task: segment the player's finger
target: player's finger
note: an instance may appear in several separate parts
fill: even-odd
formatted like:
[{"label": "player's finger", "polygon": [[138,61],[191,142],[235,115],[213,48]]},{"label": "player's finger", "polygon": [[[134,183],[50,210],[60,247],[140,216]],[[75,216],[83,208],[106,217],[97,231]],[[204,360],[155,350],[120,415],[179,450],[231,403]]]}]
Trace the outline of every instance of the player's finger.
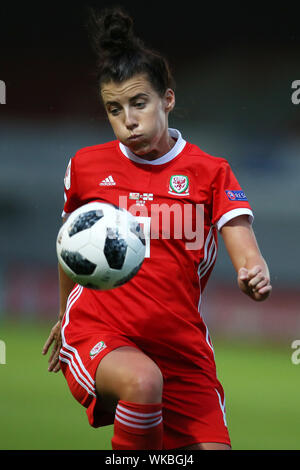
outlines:
[{"label": "player's finger", "polygon": [[268,284],[268,285],[263,287],[258,290],[258,293],[262,295],[268,293],[272,291],[272,286]]},{"label": "player's finger", "polygon": [[54,339],[54,335],[55,334],[51,333],[48,338],[44,345],[42,350],[42,354],[46,354]]},{"label": "player's finger", "polygon": [[254,286],[254,290],[257,291],[258,291],[263,287],[267,286],[269,284],[269,280],[265,277],[263,279]]},{"label": "player's finger", "polygon": [[49,365],[48,370],[52,371],[56,371],[55,370],[56,365],[59,363],[59,358],[60,350],[62,345],[61,341],[57,341],[51,353],[48,363]]},{"label": "player's finger", "polygon": [[58,356],[60,352],[61,346],[61,341],[56,339],[55,343],[54,345],[48,362],[52,362],[54,358],[58,357]]},{"label": "player's finger", "polygon": [[261,273],[260,273],[255,276],[255,277],[250,280],[248,284],[250,288],[255,289],[256,289],[258,284],[266,280],[265,276]]},{"label": "player's finger", "polygon": [[60,365],[59,360],[58,362],[54,369],[53,368],[53,372],[57,373],[57,371],[58,373],[60,369]]},{"label": "player's finger", "polygon": [[55,367],[57,366],[59,359],[59,351],[56,351],[52,358],[51,357],[51,362],[49,359],[48,372],[55,371]]},{"label": "player's finger", "polygon": [[52,363],[53,360],[55,356],[57,350],[57,346],[55,344],[54,346],[49,357],[48,362],[49,364]]},{"label": "player's finger", "polygon": [[251,269],[249,270],[248,274],[250,279],[255,277],[256,276],[261,272],[262,272],[262,267],[258,265],[256,266],[255,266]]},{"label": "player's finger", "polygon": [[248,280],[248,270],[245,268],[240,268],[239,272],[238,273],[239,278],[241,281],[245,281]]}]

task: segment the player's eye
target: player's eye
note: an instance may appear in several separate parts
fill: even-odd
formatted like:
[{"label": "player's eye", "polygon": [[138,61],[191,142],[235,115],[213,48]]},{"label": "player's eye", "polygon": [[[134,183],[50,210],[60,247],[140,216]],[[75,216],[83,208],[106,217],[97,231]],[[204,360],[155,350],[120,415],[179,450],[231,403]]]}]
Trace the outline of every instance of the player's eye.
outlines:
[{"label": "player's eye", "polygon": [[146,105],[147,104],[143,101],[139,101],[141,102],[136,102],[135,105],[135,107],[139,109],[143,109]]},{"label": "player's eye", "polygon": [[117,116],[119,114],[120,110],[119,108],[113,108],[109,109],[109,111],[113,116]]}]

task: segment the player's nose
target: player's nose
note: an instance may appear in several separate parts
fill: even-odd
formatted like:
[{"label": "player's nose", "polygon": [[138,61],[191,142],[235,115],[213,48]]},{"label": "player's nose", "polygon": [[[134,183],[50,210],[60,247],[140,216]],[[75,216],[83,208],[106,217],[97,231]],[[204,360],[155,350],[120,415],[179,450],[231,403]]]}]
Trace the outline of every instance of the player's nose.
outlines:
[{"label": "player's nose", "polygon": [[138,125],[137,119],[136,118],[133,113],[129,111],[125,111],[125,125],[128,130],[132,130],[136,128]]}]

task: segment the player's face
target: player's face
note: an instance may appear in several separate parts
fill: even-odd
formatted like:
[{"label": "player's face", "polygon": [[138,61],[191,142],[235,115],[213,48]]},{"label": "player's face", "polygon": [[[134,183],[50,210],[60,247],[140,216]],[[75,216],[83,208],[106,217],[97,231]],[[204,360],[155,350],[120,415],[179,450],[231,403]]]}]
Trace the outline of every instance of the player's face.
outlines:
[{"label": "player's face", "polygon": [[163,97],[156,92],[145,75],[137,75],[121,83],[110,82],[102,85],[101,92],[102,97],[108,116],[109,120],[117,139],[119,140],[135,154],[144,158],[151,160],[155,159],[167,153],[174,144],[168,133],[168,114],[173,109],[175,102],[175,96],[173,90],[168,89]]}]

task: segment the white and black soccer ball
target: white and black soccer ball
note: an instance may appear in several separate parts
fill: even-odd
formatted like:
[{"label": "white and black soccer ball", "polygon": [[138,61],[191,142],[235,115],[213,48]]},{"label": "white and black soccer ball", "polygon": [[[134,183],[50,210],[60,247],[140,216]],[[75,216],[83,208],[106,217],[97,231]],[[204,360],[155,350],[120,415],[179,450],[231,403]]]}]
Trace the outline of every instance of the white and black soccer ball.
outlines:
[{"label": "white and black soccer ball", "polygon": [[56,243],[57,256],[60,264],[68,276],[75,282],[86,287],[102,290],[113,289],[126,283],[136,275],[142,265],[145,255],[145,239],[143,229],[134,216],[124,209],[120,209],[113,205],[99,202],[94,202],[84,205],[73,212],[59,230]]}]

